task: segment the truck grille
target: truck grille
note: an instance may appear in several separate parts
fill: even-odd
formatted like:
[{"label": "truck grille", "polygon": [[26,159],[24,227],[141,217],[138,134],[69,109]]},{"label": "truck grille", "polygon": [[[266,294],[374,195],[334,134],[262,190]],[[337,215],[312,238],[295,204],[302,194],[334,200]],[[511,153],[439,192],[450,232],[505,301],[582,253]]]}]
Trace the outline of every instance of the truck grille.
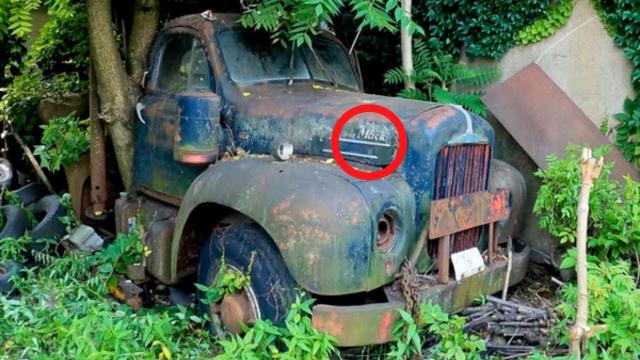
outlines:
[{"label": "truck grille", "polygon": [[[443,147],[439,152],[436,165],[433,200],[487,190],[489,174],[489,167],[491,155],[491,147],[487,144],[463,144]],[[456,252],[471,248],[478,245],[481,233],[481,226],[457,233],[452,236],[452,252]],[[432,240],[429,244],[429,251],[432,256],[437,256],[437,242]]]}]

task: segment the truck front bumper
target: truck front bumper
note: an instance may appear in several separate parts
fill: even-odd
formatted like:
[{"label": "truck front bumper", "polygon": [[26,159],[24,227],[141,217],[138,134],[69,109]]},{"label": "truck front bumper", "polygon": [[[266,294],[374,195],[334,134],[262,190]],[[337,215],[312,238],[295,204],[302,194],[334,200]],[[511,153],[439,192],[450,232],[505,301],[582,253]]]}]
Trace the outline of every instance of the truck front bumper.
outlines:
[{"label": "truck front bumper", "polygon": [[[392,333],[396,323],[400,320],[398,309],[403,309],[405,305],[402,299],[395,297],[390,293],[390,284],[385,290],[388,302],[353,306],[339,306],[320,304],[313,307],[312,325],[317,329],[329,333],[338,339],[338,346],[343,347],[359,346],[386,343],[392,339]],[[459,281],[451,281],[447,284],[437,284],[426,287],[420,291],[420,298],[422,303],[438,304],[447,312],[455,312],[470,304],[482,294],[487,295],[501,291],[504,286],[507,269],[507,260],[497,260],[491,265],[487,266],[484,271]],[[509,286],[515,285],[524,278],[529,261],[530,249],[527,244],[521,251],[513,253]]]}]

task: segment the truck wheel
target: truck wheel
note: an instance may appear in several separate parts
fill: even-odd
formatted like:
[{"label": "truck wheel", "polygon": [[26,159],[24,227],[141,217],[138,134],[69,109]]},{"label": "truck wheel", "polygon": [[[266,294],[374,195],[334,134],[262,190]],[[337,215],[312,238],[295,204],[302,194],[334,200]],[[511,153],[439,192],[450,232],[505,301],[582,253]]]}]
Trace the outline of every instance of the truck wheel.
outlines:
[{"label": "truck wheel", "polygon": [[[256,224],[234,224],[227,227],[215,229],[201,251],[198,269],[198,283],[209,286],[213,285],[219,272],[222,256],[230,271],[247,272],[253,253],[254,257],[250,272],[251,284],[241,291],[225,296],[219,304],[200,304],[202,312],[207,314],[211,317],[210,329],[214,335],[221,335],[223,328],[234,333],[242,333],[240,323],[249,325],[257,319],[268,319],[277,324],[283,322],[296,295],[296,283],[289,272],[284,260],[267,233]],[[204,294],[198,294],[200,299]]]},{"label": "truck wheel", "polygon": [[37,182],[33,182],[26,185],[16,190],[12,193],[21,201],[24,206],[29,206],[48,194],[49,192],[45,185]]}]

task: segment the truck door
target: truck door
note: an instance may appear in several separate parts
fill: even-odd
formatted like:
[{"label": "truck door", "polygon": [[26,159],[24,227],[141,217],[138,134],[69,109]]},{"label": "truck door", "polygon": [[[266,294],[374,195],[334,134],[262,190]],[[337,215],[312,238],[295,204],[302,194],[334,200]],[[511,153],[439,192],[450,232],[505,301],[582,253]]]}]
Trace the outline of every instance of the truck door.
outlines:
[{"label": "truck door", "polygon": [[160,34],[152,60],[150,80],[144,95],[136,107],[138,115],[138,125],[135,162],[136,185],[143,190],[149,190],[153,193],[179,199],[183,196],[191,182],[205,169],[205,165],[190,165],[174,160],[174,147],[176,140],[176,132],[180,125],[180,112],[179,105],[181,98],[188,97],[195,100],[202,99],[219,98],[215,94],[215,84],[212,69],[208,61],[206,51],[200,39],[192,33],[175,30]]}]

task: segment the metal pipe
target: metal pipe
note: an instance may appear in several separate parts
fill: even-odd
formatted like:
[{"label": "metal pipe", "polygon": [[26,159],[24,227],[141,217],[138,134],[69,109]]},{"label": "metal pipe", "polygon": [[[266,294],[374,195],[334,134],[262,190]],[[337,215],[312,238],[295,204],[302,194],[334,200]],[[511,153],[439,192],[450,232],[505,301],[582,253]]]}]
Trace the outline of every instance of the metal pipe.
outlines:
[{"label": "metal pipe", "polygon": [[97,92],[96,74],[92,64],[93,60],[93,53],[92,51],[89,68],[89,96],[91,141],[90,147],[91,165],[91,210],[87,215],[93,218],[104,218],[106,207],[106,188],[107,184],[106,167],[106,148],[105,131],[104,126],[98,115],[99,100]]}]

